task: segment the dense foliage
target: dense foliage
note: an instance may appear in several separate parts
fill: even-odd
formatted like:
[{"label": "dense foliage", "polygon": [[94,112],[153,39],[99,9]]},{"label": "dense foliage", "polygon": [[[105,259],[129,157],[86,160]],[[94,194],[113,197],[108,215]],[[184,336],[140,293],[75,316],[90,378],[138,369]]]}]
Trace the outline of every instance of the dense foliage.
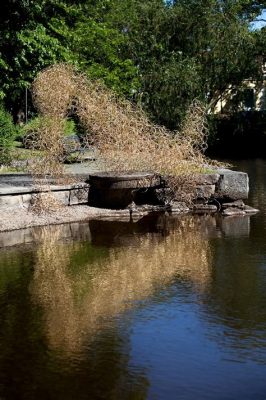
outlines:
[{"label": "dense foliage", "polygon": [[38,71],[51,64],[63,61],[71,62],[92,78],[99,78],[118,93],[134,100],[144,106],[154,120],[171,128],[178,126],[192,100],[197,98],[204,102],[211,111],[228,85],[236,87],[246,78],[261,79],[261,63],[265,54],[265,30],[255,31],[250,28],[250,23],[260,15],[262,9],[266,7],[266,0],[177,0],[173,1],[155,0],[80,0],[74,2],[70,0],[5,0],[1,8],[0,25],[0,95],[14,115],[24,105],[25,91],[31,84]]},{"label": "dense foliage", "polygon": [[10,148],[17,132],[16,128],[13,122],[12,117],[7,111],[6,112],[1,104],[0,107],[0,165],[5,164],[7,164],[10,160]]}]

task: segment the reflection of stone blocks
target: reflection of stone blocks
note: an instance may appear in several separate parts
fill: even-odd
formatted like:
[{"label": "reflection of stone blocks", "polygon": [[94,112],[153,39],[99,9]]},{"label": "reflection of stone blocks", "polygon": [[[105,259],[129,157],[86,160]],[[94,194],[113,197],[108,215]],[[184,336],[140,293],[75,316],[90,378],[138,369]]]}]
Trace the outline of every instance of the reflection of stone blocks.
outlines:
[{"label": "reflection of stone blocks", "polygon": [[0,248],[3,247],[9,247],[29,243],[33,240],[32,235],[31,229],[30,228],[28,229],[21,229],[9,232],[0,232]]},{"label": "reflection of stone blocks", "polygon": [[248,237],[250,232],[250,217],[246,217],[240,216],[238,217],[234,217],[222,218],[220,221],[220,228],[224,235],[228,237]]}]

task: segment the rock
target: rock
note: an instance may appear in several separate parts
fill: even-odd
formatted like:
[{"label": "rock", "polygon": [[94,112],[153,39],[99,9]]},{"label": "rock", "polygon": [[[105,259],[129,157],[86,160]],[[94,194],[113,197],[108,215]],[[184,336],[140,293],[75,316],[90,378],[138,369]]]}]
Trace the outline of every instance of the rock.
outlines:
[{"label": "rock", "polygon": [[208,199],[212,197],[215,193],[215,185],[201,185],[196,187],[196,198],[198,199],[202,198],[204,199]]},{"label": "rock", "polygon": [[228,169],[217,170],[220,174],[220,178],[217,184],[217,189],[215,195],[216,198],[225,199],[235,200],[246,199],[248,198],[249,186],[249,182],[248,175],[243,172],[227,170]]},{"label": "rock", "polygon": [[236,201],[228,203],[224,203],[222,204],[222,208],[224,209],[232,207],[235,207],[243,210],[245,206],[244,202],[242,201],[244,200],[236,200]]},{"label": "rock", "polygon": [[186,204],[182,202],[173,202],[172,201],[171,206],[169,211],[173,214],[186,213],[190,211]]},{"label": "rock", "polygon": [[196,181],[198,185],[214,185],[218,182],[220,178],[220,174],[216,173],[209,174],[205,173],[201,174],[196,177]]},{"label": "rock", "polygon": [[[229,209],[234,209],[237,213],[238,211],[236,210],[242,211],[246,214],[254,214],[258,212],[259,210],[244,204],[245,203],[241,200],[238,200],[233,202],[227,203],[223,203],[222,206],[223,210],[225,211]],[[227,215],[224,213],[223,211],[223,215]],[[237,215],[241,215],[243,214],[239,214]]]},{"label": "rock", "polygon": [[13,208],[22,207],[23,205],[23,200],[22,195],[13,195],[15,196],[9,195],[11,196],[8,195],[4,196],[0,196],[0,209]]},{"label": "rock", "polygon": [[254,214],[258,212],[259,212],[259,210],[247,205],[245,205],[244,208],[245,213],[248,214]]},{"label": "rock", "polygon": [[21,195],[23,206],[23,207],[28,208],[29,208],[29,207],[31,203],[32,195],[30,194],[25,194]]},{"label": "rock", "polygon": [[169,204],[172,202],[175,197],[175,195],[172,189],[167,187],[165,188],[157,188],[153,190],[154,196],[154,201],[158,204],[164,205]]},{"label": "rock", "polygon": [[222,211],[222,215],[225,216],[245,216],[246,214],[244,210],[241,210],[235,207],[229,207],[227,208]]},{"label": "rock", "polygon": [[72,205],[83,204],[87,204],[88,202],[89,187],[82,187],[84,188],[79,188],[70,190],[69,203],[70,207]]},{"label": "rock", "polygon": [[210,204],[195,204],[193,207],[193,212],[196,213],[214,213],[218,210],[216,205]]},{"label": "rock", "polygon": [[53,197],[64,205],[69,205],[69,191],[59,191],[57,192],[51,192],[51,193]]}]

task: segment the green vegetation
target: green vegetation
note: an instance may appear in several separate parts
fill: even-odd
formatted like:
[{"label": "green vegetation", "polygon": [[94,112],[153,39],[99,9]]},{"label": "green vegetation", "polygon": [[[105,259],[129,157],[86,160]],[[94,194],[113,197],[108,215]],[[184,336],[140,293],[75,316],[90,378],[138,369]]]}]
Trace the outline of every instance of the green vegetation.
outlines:
[{"label": "green vegetation", "polygon": [[[250,25],[260,14],[262,9],[266,8],[266,0],[176,0],[172,1],[158,0],[79,0],[75,2],[68,0],[6,0],[1,8],[0,25],[0,97],[16,121],[18,112],[25,109],[25,91],[30,88],[33,81],[39,71],[48,66],[62,62],[71,63],[91,79],[100,79],[119,95],[135,102],[144,108],[152,120],[173,130],[179,127],[191,103],[196,99],[204,103],[211,114],[224,91],[227,87],[237,88],[246,79],[262,80],[261,69],[262,62],[265,58],[266,40],[265,30],[251,30]],[[28,95],[30,115],[36,113]]]},{"label": "green vegetation", "polygon": [[3,164],[7,164],[10,162],[11,158],[10,153],[10,149],[12,145],[17,132],[17,130],[13,122],[12,117],[8,112],[4,110],[2,106],[0,106],[0,165]]},{"label": "green vegetation", "polygon": [[[23,139],[26,138],[32,137],[36,135],[39,129],[42,129],[42,126],[45,126],[47,122],[47,117],[39,116],[41,117],[36,117],[30,120],[21,130]],[[63,129],[64,135],[65,136],[75,135],[77,133],[76,128],[76,126],[74,120],[70,119],[65,119],[64,121],[64,125]]]}]

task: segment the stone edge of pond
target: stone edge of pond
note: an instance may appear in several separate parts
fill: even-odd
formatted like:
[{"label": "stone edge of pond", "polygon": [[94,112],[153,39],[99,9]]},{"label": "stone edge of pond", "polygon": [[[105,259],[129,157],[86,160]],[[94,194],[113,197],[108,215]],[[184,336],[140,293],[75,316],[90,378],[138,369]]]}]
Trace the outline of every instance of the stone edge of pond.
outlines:
[{"label": "stone edge of pond", "polygon": [[121,219],[128,220],[135,218],[139,218],[153,212],[163,212],[167,211],[173,214],[185,213],[191,211],[197,214],[211,214],[220,211],[222,215],[227,217],[251,215],[259,211],[244,204],[243,200],[248,199],[249,185],[249,179],[247,173],[225,169],[218,169],[209,173],[199,174],[196,189],[197,202],[190,208],[179,202],[169,203],[170,205],[162,207],[154,206],[141,206],[119,210],[106,209],[88,206],[89,181],[88,180],[89,174],[81,174],[75,176],[79,181],[74,184],[56,185],[51,181],[50,189],[55,197],[64,205],[58,211],[47,214],[37,214],[30,211],[29,206],[32,200],[32,196],[36,194],[36,190],[31,184],[31,177],[27,174],[4,174],[0,175],[0,231],[5,231],[25,228],[33,226],[40,226],[52,224],[59,224],[71,222],[82,221],[94,218],[103,218],[111,220]]},{"label": "stone edge of pond", "polygon": [[[64,206],[53,212],[37,214],[23,207],[11,209],[7,209],[3,212],[0,211],[0,232],[10,231],[32,227],[50,225],[56,225],[74,222],[85,222],[94,219],[101,219],[115,221],[135,222],[141,218],[151,213],[157,213],[166,212],[165,208],[147,205],[133,209],[124,209],[118,210],[102,209],[85,205],[77,205],[72,207]],[[189,208],[181,203],[174,206],[171,211],[173,215],[189,213]]]}]

